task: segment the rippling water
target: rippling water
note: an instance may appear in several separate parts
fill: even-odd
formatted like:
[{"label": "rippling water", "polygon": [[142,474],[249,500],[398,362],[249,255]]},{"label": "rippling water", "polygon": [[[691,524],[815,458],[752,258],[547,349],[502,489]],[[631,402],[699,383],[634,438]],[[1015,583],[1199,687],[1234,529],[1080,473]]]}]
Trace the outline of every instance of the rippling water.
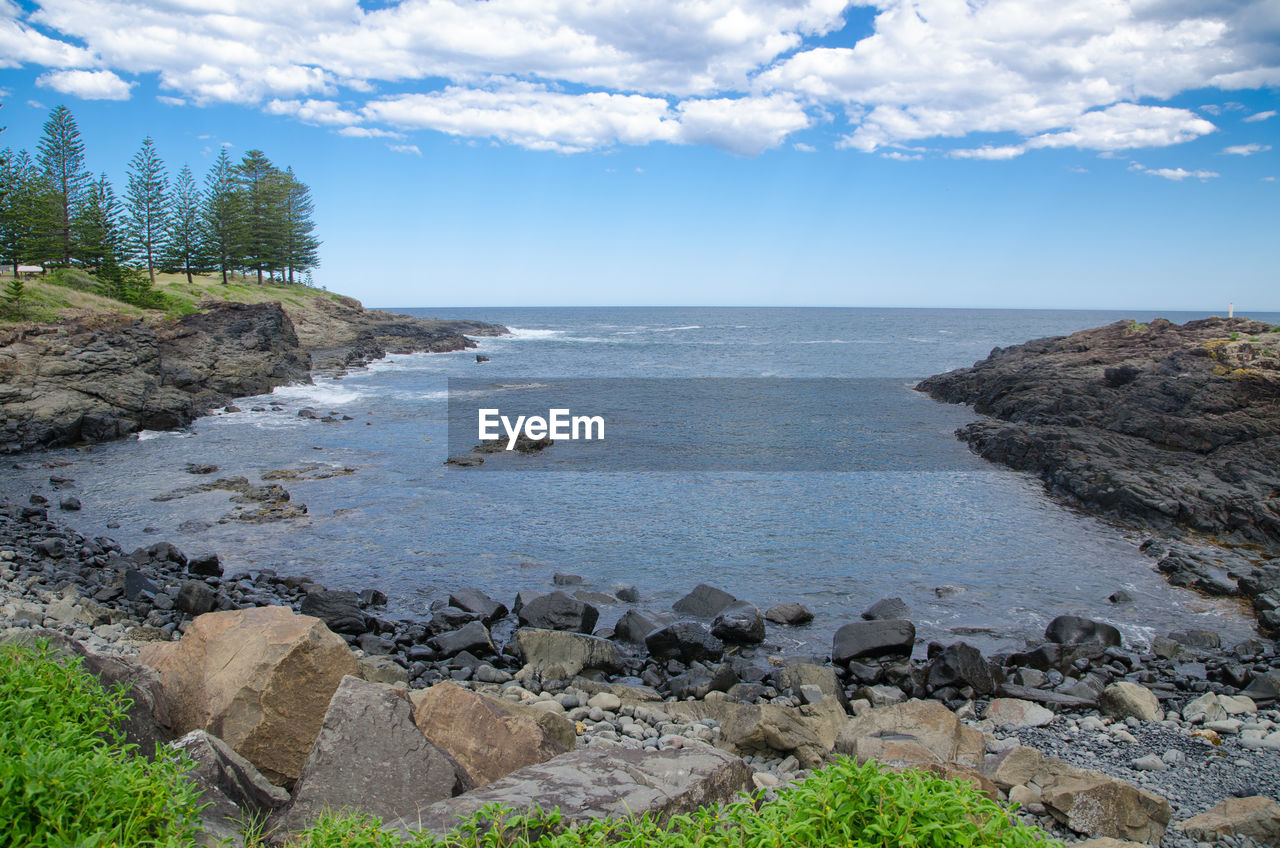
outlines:
[{"label": "rippling water", "polygon": [[[818,615],[810,628],[771,631],[771,640],[788,653],[824,653],[832,631],[884,595],[906,600],[923,636],[951,641],[961,637],[988,650],[1021,646],[1058,613],[1073,612],[1112,620],[1135,643],[1177,627],[1200,626],[1238,637],[1252,630],[1239,608],[1169,587],[1137,549],[1140,537],[1059,505],[1034,478],[976,460],[951,434],[974,414],[910,392],[911,381],[982,359],[993,347],[1151,314],[1065,311],[679,308],[489,309],[405,311],[409,313],[495,321],[513,328],[513,337],[480,340],[479,351],[493,360],[478,366],[474,352],[394,356],[348,375],[241,401],[246,412],[203,418],[190,430],[25,459],[5,475],[9,492],[48,487],[45,459],[68,459],[85,512],[62,514],[83,532],[112,535],[128,547],[167,538],[189,552],[216,550],[230,571],[270,566],[283,574],[309,574],[332,588],[381,588],[390,595],[392,616],[417,614],[454,587],[476,585],[508,603],[518,589],[548,589],[553,572],[581,573],[589,590],[636,584],[645,609],[662,610],[698,582],[710,582],[761,606],[798,599]],[[938,471],[617,473],[574,471],[468,473],[446,468],[446,378],[491,375],[518,377],[805,377],[892,378],[900,384],[875,410],[920,440]],[[281,468],[355,469],[350,475],[282,482],[310,511],[305,519],[264,525],[217,521],[232,509],[228,492],[216,491],[156,502],[152,496],[212,479],[183,473],[185,462],[215,463],[221,476],[244,475],[256,483],[264,472]],[[301,406],[352,417],[330,424],[296,417]],[[1114,607],[1105,597],[1124,586],[1137,601]],[[603,608],[602,623],[610,623],[624,607]]]}]

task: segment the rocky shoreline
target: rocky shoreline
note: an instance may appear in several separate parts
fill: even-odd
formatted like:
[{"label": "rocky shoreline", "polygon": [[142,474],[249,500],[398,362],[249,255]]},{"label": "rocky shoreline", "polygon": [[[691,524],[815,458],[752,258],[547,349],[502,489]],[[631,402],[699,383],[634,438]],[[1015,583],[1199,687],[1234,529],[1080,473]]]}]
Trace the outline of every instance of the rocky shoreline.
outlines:
[{"label": "rocky shoreline", "polygon": [[1143,548],[1172,583],[1218,596],[1239,597],[1251,603],[1264,630],[1280,630],[1280,374],[1280,328],[1242,318],[1212,318],[1176,325],[1161,319],[1145,324],[1126,322],[996,350],[974,366],[925,379],[916,388],[941,401],[970,404],[986,418],[961,428],[956,434],[984,458],[1039,475],[1050,489],[1082,508],[1153,534]]},{"label": "rocky shoreline", "polygon": [[[1045,641],[1018,653],[985,657],[965,643],[916,645],[914,628],[896,599],[883,599],[833,634],[831,656],[782,660],[762,645],[767,629],[800,626],[804,607],[788,603],[765,611],[701,584],[658,622],[630,609],[612,631],[596,630],[596,593],[628,605],[639,600],[631,587],[593,587],[575,575],[558,575],[552,586],[518,592],[510,606],[461,585],[420,619],[386,620],[379,615],[382,593],[331,591],[307,579],[264,570],[227,575],[214,554],[188,556],[164,541],[127,554],[109,538],[85,538],[56,521],[38,495],[28,503],[0,503],[0,616],[16,633],[51,628],[95,654],[130,656],[140,650],[172,712],[211,683],[187,677],[205,661],[163,659],[173,651],[211,650],[211,624],[258,610],[284,621],[240,623],[232,644],[251,642],[272,626],[326,634],[326,667],[405,693],[407,715],[431,698],[463,699],[442,714],[474,714],[483,695],[533,720],[548,738],[546,767],[575,752],[697,753],[714,747],[732,756],[702,763],[716,776],[742,758],[739,788],[775,792],[838,753],[963,777],[1022,806],[1024,817],[1064,839],[1106,835],[1171,846],[1256,844],[1236,835],[1194,839],[1174,826],[1230,797],[1280,796],[1280,656],[1273,641],[1258,639],[1223,647],[1209,631],[1174,632],[1140,653],[1103,623],[1062,615],[1049,626]],[[243,739],[226,742],[276,783],[294,790],[280,819],[301,827],[309,807],[356,797],[318,777],[301,797],[318,739],[294,742],[291,772]],[[473,794],[465,780],[441,791],[440,826],[476,799],[521,797],[510,787]],[[212,726],[205,703],[189,718],[159,729],[157,740]],[[545,773],[537,780],[563,781],[609,768],[609,758]],[[1071,811],[1083,792],[1111,811],[1102,825]],[[312,709],[317,728],[339,701],[341,673]],[[449,726],[432,743],[459,759],[460,736],[479,731]],[[352,683],[343,697],[355,704],[384,696]],[[485,760],[453,775],[502,768]],[[519,762],[517,775],[537,764]]]},{"label": "rocky shoreline", "polygon": [[49,324],[30,324],[0,329],[0,454],[118,439],[143,429],[165,430],[180,427],[238,397],[265,393],[280,385],[311,382],[311,370],[340,371],[393,353],[456,351],[477,346],[466,334],[484,336],[504,334],[505,328],[480,322],[419,319],[361,307],[356,300],[335,296],[314,298],[314,308],[296,311],[296,323],[281,303],[207,303],[203,310],[172,321],[139,319],[117,314],[80,316]]}]

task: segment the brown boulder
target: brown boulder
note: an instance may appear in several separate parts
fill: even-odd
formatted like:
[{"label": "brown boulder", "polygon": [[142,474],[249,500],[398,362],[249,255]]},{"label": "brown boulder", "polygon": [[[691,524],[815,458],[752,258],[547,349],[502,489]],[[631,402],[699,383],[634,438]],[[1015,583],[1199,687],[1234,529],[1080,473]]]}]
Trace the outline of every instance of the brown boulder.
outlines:
[{"label": "brown boulder", "polygon": [[1034,748],[1018,745],[985,759],[980,768],[981,773],[991,779],[1000,790],[1007,792],[1013,787],[1031,782],[1041,768],[1043,758],[1040,752]]},{"label": "brown boulder", "polygon": [[194,620],[179,643],[154,643],[144,648],[138,658],[158,672],[174,729],[181,734],[200,728],[222,739],[277,785],[288,785],[298,778],[322,723],[330,699],[344,675],[357,673],[357,663],[346,643],[316,618],[298,615],[286,607],[270,606],[206,614]]},{"label": "brown boulder", "polygon": [[802,767],[813,768],[834,748],[836,738],[848,717],[835,698],[825,698],[819,703],[792,708],[773,705],[745,705],[724,698],[709,698],[702,700],[669,702],[662,706],[663,711],[675,721],[687,723],[709,718],[718,721],[722,732],[718,745],[738,755],[764,754],[770,756],[795,755]]},{"label": "brown boulder", "polygon": [[1046,785],[1042,784],[1042,802],[1053,817],[1074,831],[1089,836],[1103,836],[1158,845],[1171,816],[1171,807],[1166,799],[1101,773],[1074,770],[1074,774],[1062,773]]},{"label": "brown boulder", "polygon": [[451,682],[441,682],[427,689],[412,692],[413,721],[432,744],[448,753],[464,767],[478,786],[484,786],[522,767],[545,761],[566,751],[565,747],[553,738],[530,716],[518,715],[499,701],[482,697]]},{"label": "brown boulder", "polygon": [[1226,798],[1210,810],[1174,826],[1197,840],[1215,841],[1227,836],[1238,835],[1247,837],[1267,845],[1280,845],[1280,804],[1264,795],[1242,798]]},{"label": "brown boulder", "polygon": [[939,702],[913,700],[904,703],[868,710],[848,721],[841,730],[835,744],[835,751],[855,757],[860,762],[871,760],[902,765],[957,762],[974,768],[981,763],[985,752],[985,741],[981,732],[966,726],[948,709]]}]

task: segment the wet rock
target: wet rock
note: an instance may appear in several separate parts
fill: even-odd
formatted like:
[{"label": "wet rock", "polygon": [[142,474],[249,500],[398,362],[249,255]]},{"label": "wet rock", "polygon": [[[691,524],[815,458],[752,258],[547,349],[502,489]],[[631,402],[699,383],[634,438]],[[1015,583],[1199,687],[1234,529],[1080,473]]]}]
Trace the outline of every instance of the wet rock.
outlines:
[{"label": "wet rock", "polygon": [[517,615],[522,626],[546,630],[557,630],[570,631],[587,634],[593,631],[599,616],[598,610],[593,606],[578,600],[561,591],[556,591],[544,595],[540,595],[522,604]]},{"label": "wet rock", "polygon": [[780,624],[792,626],[798,626],[810,623],[813,619],[813,614],[804,606],[796,602],[787,602],[774,605],[764,612],[765,618],[769,621]]},{"label": "wet rock", "polygon": [[1103,691],[1099,700],[1101,708],[1106,715],[1120,719],[1132,717],[1142,721],[1160,721],[1165,716],[1157,698],[1150,690],[1138,684],[1127,681],[1120,681],[1109,685]]},{"label": "wet rock", "polygon": [[899,619],[851,622],[836,630],[833,641],[832,658],[836,664],[844,664],[854,659],[896,656],[909,656],[914,646],[915,628],[910,621]]},{"label": "wet rock", "polygon": [[469,790],[474,784],[461,766],[432,743],[414,723],[411,705],[405,694],[351,676],[342,679],[329,704],[288,807],[272,821],[286,831],[297,831],[310,825],[327,810],[354,809],[388,820],[408,816],[434,802]]},{"label": "wet rock", "polygon": [[465,651],[477,656],[488,656],[497,654],[496,649],[492,642],[488,628],[479,621],[472,621],[458,630],[440,634],[431,638],[428,643],[445,657],[451,657]]},{"label": "wet rock", "polygon": [[619,619],[614,628],[614,639],[637,644],[643,644],[646,637],[657,628],[657,624],[636,610],[627,610]]},{"label": "wet rock", "polygon": [[479,616],[487,624],[491,624],[495,621],[507,615],[508,611],[504,605],[494,600],[477,588],[467,587],[456,591],[449,596],[449,604],[454,607]]},{"label": "wet rock", "polygon": [[905,619],[909,613],[908,605],[897,597],[890,597],[878,601],[861,614],[864,620],[876,620]]},{"label": "wet rock", "polygon": [[706,584],[698,584],[691,592],[673,604],[673,608],[677,613],[694,618],[711,619],[735,602],[736,598],[724,591]]},{"label": "wet rock", "polygon": [[945,648],[930,662],[926,683],[934,690],[946,687],[971,687],[978,695],[988,695],[995,691],[996,683],[989,665],[977,649],[963,642],[959,642]]},{"label": "wet rock", "polygon": [[190,574],[206,577],[219,577],[223,575],[223,571],[219,557],[216,553],[207,553],[190,558],[187,563],[187,569]]},{"label": "wet rock", "polygon": [[527,671],[540,673],[544,679],[569,679],[584,671],[596,670],[616,673],[622,671],[622,660],[617,648],[612,642],[592,636],[571,632],[522,627],[516,634],[516,640]]},{"label": "wet rock", "polygon": [[717,638],[723,641],[744,644],[760,643],[765,637],[765,624],[764,619],[758,608],[747,602],[735,602],[722,610],[716,615],[712,624],[711,632]]},{"label": "wet rock", "polygon": [[1045,637],[1051,641],[1059,644],[1074,645],[1090,643],[1117,647],[1121,645],[1121,634],[1114,626],[1092,620],[1070,615],[1063,615],[1055,618],[1046,629]]},{"label": "wet rock", "polygon": [[181,586],[175,600],[175,607],[181,611],[196,616],[202,615],[213,610],[216,602],[216,593],[214,589],[201,581],[186,581]]},{"label": "wet rock", "polygon": [[723,654],[723,644],[713,636],[706,624],[690,621],[678,621],[650,633],[645,639],[645,644],[651,655],[656,659],[677,659],[686,664],[696,661],[709,660],[719,660]]},{"label": "wet rock", "polygon": [[67,495],[60,499],[59,504],[60,509],[67,511],[79,511],[82,507],[81,502],[76,496]]},{"label": "wet rock", "polygon": [[306,595],[300,607],[301,614],[319,618],[332,632],[358,635],[370,629],[369,617],[361,611],[357,594],[351,591],[323,590]]}]

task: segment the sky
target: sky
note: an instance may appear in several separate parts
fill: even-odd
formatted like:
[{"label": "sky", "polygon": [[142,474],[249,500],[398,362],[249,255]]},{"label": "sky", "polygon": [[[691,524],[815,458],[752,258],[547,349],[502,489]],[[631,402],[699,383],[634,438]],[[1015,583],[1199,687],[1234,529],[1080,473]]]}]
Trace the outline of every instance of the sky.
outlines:
[{"label": "sky", "polygon": [[186,163],[201,177],[222,146],[236,159],[256,147],[312,187],[322,249],[314,281],[375,306],[734,305],[1110,308],[1280,311],[1280,0],[647,0],[45,0],[0,2],[0,146],[34,149],[50,108],[65,103],[78,119],[90,167],[123,188],[127,162],[149,134],[173,173]]}]

